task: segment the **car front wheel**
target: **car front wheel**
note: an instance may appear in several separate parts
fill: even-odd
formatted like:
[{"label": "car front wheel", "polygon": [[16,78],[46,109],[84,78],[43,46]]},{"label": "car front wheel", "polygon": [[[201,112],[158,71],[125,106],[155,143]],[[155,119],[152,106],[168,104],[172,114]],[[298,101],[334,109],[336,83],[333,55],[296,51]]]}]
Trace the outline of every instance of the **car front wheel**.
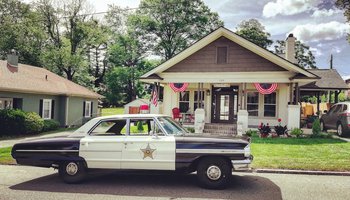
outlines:
[{"label": "car front wheel", "polygon": [[83,162],[68,161],[70,162],[65,162],[59,165],[59,174],[63,181],[67,183],[78,183],[84,180],[86,176],[87,172]]},{"label": "car front wheel", "polygon": [[226,187],[232,175],[232,165],[230,165],[229,161],[226,160],[222,158],[204,158],[198,163],[197,170],[197,176],[199,184],[202,187],[212,189],[222,189]]}]

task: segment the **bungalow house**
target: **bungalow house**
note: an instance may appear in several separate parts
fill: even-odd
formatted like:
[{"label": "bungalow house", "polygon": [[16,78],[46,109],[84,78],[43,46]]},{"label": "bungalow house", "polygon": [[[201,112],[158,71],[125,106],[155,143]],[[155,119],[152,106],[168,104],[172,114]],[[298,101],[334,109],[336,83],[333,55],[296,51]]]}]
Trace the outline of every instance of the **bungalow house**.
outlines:
[{"label": "bungalow house", "polygon": [[44,119],[53,119],[59,121],[62,126],[80,125],[84,122],[97,114],[98,110],[98,99],[104,97],[68,80],[43,68],[21,64],[18,64],[18,57],[15,55],[9,55],[7,61],[0,60],[0,109],[10,108],[19,109],[30,112],[36,112]]},{"label": "bungalow house", "polygon": [[300,118],[299,91],[300,86],[316,81],[321,77],[295,64],[295,38],[291,33],[286,40],[286,52],[285,59],[237,35],[228,29],[220,27],[162,64],[142,76],[141,81],[154,84],[164,88],[163,102],[156,107],[151,106],[151,112],[155,113],[161,109],[162,113],[172,116],[172,108],[179,108],[185,117],[189,112],[195,116],[194,125],[196,132],[202,132],[206,125],[220,124],[219,128],[226,124],[233,124],[240,134],[250,127],[257,127],[261,122],[276,125],[278,118],[282,119],[282,125],[286,124],[288,128],[299,127]]}]

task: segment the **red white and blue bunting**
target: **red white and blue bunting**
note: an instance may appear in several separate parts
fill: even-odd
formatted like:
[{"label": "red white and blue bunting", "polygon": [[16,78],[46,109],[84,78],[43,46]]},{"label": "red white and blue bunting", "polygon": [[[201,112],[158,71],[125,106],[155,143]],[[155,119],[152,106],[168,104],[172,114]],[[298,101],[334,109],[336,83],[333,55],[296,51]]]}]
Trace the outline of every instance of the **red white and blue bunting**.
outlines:
[{"label": "red white and blue bunting", "polygon": [[189,84],[187,83],[170,83],[170,87],[172,88],[174,92],[184,92],[187,88]]},{"label": "red white and blue bunting", "polygon": [[257,89],[260,94],[270,94],[274,92],[277,88],[277,83],[254,83],[255,88]]}]

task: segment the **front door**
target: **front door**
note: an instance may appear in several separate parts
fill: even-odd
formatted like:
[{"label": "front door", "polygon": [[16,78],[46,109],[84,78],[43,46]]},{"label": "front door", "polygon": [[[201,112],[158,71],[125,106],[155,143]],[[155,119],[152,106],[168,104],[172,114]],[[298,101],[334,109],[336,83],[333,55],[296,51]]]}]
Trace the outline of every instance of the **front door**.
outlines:
[{"label": "front door", "polygon": [[234,86],[230,86],[232,87],[222,88],[214,88],[213,86],[212,93],[212,123],[234,123],[236,120],[237,115],[238,87]]}]

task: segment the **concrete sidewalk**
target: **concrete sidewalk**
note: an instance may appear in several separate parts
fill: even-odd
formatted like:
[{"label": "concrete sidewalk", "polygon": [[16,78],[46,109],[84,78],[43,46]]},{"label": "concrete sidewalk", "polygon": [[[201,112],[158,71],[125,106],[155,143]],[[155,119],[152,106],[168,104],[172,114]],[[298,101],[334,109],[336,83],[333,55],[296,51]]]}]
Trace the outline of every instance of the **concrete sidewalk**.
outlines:
[{"label": "concrete sidewalk", "polygon": [[47,138],[52,137],[68,136],[68,135],[72,134],[73,131],[65,131],[67,132],[62,132],[54,133],[38,136],[27,137],[18,139],[1,140],[0,141],[0,148],[8,147],[12,147],[15,144],[22,141],[29,139]]}]

